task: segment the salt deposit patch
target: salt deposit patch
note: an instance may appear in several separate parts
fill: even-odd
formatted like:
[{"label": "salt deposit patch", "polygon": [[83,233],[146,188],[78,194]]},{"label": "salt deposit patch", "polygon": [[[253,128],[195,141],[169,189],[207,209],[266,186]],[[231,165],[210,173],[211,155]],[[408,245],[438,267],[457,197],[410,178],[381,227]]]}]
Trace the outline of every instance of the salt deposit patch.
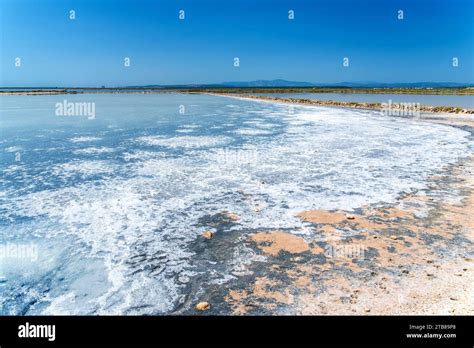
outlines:
[{"label": "salt deposit patch", "polygon": [[62,177],[67,177],[72,175],[77,174],[88,176],[98,174],[111,173],[115,170],[115,166],[110,163],[111,162],[100,160],[95,161],[74,161],[62,164],[54,167],[52,171],[54,175]]},{"label": "salt deposit patch", "polygon": [[192,129],[177,129],[176,132],[179,133],[191,133],[195,131]]},{"label": "salt deposit patch", "polygon": [[12,146],[7,148],[6,147],[5,152],[13,153],[11,152],[17,152],[22,150],[22,147],[20,146]]},{"label": "salt deposit patch", "polygon": [[241,135],[255,136],[258,135],[269,135],[273,132],[266,130],[251,128],[243,128],[241,129],[235,130],[234,133]]},{"label": "salt deposit patch", "polygon": [[224,145],[230,141],[229,137],[217,136],[212,137],[210,136],[180,136],[169,138],[165,138],[157,136],[145,136],[137,139],[137,141],[147,145],[157,146],[162,146],[172,148],[192,148],[209,147],[220,146]]},{"label": "salt deposit patch", "polygon": [[78,136],[80,137],[75,137],[70,139],[70,141],[74,143],[87,142],[91,142],[101,140],[101,138],[100,137],[88,136]]},{"label": "salt deposit patch", "polygon": [[75,150],[72,152],[75,154],[84,155],[93,154],[97,154],[110,153],[116,151],[112,148],[102,147],[89,147],[91,148],[87,148]]}]

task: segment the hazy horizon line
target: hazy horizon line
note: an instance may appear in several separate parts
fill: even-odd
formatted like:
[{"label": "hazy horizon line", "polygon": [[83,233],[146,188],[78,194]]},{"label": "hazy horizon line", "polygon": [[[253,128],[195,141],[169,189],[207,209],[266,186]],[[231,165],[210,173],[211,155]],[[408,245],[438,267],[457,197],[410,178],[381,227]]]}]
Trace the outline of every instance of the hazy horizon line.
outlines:
[{"label": "hazy horizon line", "polygon": [[[155,88],[178,87],[190,87],[197,86],[210,87],[214,86],[219,87],[266,88],[274,88],[291,87],[295,88],[328,87],[343,87],[352,88],[356,87],[371,88],[376,88],[382,85],[388,86],[403,85],[415,85],[426,84],[426,88],[431,88],[427,85],[441,85],[436,87],[449,87],[449,85],[460,87],[474,87],[474,82],[469,82],[433,81],[400,82],[354,81],[347,81],[326,83],[302,81],[296,81],[281,79],[271,79],[273,80],[260,79],[256,80],[228,81],[224,82],[206,83],[187,83],[165,84],[154,83],[130,85],[116,85],[110,86],[104,85],[76,86],[72,85],[64,86],[57,85],[53,86],[38,85],[32,86],[0,86],[0,89],[43,88],[63,89],[72,88],[132,88]],[[273,86],[269,85],[235,86],[231,84],[247,84],[261,81],[266,82],[282,81],[294,84],[292,85],[277,85]],[[300,83],[303,85],[296,85]]]}]

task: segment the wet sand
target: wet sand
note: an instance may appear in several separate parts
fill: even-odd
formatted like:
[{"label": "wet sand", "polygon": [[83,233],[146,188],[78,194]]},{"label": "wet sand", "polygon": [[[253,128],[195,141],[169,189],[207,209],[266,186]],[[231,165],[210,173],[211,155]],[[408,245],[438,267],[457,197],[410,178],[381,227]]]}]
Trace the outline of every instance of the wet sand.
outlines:
[{"label": "wet sand", "polygon": [[[408,315],[427,314],[456,315],[474,314],[474,192],[474,154],[454,165],[446,167],[437,175],[428,179],[428,188],[413,194],[400,196],[395,204],[363,206],[353,212],[314,210],[298,212],[297,216],[311,226],[312,234],[299,235],[282,230],[237,231],[225,234],[217,233],[211,242],[197,241],[198,259],[212,258],[215,263],[227,263],[234,255],[222,250],[232,250],[238,246],[249,251],[248,261],[240,265],[239,271],[232,274],[233,279],[221,285],[204,284],[206,278],[196,279],[196,288],[190,288],[191,294],[177,313],[197,314],[189,304],[203,300],[211,302],[211,309],[205,314],[264,315],[375,315],[404,314]],[[474,132],[471,120],[448,115],[427,117],[426,122],[447,123]],[[231,222],[238,226],[238,219]]]}]

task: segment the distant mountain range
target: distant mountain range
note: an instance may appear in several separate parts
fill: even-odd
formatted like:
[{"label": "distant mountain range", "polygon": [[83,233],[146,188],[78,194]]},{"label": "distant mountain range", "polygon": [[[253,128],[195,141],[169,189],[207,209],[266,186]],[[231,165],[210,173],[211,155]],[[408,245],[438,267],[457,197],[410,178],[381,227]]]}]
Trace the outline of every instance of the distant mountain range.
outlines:
[{"label": "distant mountain range", "polygon": [[291,81],[280,79],[274,80],[259,80],[243,82],[225,82],[221,83],[222,86],[231,87],[311,87],[318,86],[318,84],[307,82],[303,82]]},{"label": "distant mountain range", "polygon": [[[451,88],[474,87],[474,83],[436,82],[423,82],[401,83],[384,83],[368,81],[360,82],[319,83],[283,80],[284,79],[277,79],[273,80],[265,80],[243,81],[226,82],[213,84],[186,84],[164,85],[141,85],[117,87],[101,87],[111,89],[118,88],[124,89],[145,88],[223,88],[227,87],[244,88],[282,88],[286,87],[293,88],[323,87],[344,88]],[[0,89],[10,90],[11,89],[73,89],[90,88],[95,89],[100,87],[73,87],[0,87]]]},{"label": "distant mountain range", "polygon": [[350,82],[328,83],[317,83],[285,80],[281,79],[277,79],[273,80],[236,81],[214,84],[193,84],[171,85],[157,85],[135,86],[129,86],[128,88],[202,88],[236,87],[237,88],[268,88],[291,87],[344,87],[353,88],[357,87],[368,88],[438,88],[443,87],[447,88],[452,87],[474,87],[474,83],[468,84],[449,82],[424,82],[402,83],[384,83],[368,81],[364,82]]}]

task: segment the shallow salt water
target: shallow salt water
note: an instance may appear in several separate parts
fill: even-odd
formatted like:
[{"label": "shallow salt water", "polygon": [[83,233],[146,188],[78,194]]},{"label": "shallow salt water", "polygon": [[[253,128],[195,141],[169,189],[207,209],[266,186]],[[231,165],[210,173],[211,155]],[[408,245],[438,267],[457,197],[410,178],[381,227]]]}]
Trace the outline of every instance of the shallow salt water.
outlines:
[{"label": "shallow salt water", "polygon": [[[391,202],[401,193],[408,193],[425,188],[425,178],[472,152],[469,133],[456,128],[407,119],[385,117],[373,111],[297,106],[290,109],[288,105],[201,95],[164,94],[160,95],[103,95],[1,96],[0,151],[0,245],[35,245],[35,258],[0,257],[0,314],[158,314],[173,311],[182,297],[187,281],[201,271],[192,265],[193,251],[190,246],[207,227],[200,222],[207,216],[229,211],[240,216],[239,226],[229,227],[235,229],[286,228],[298,234],[311,233],[309,228],[293,215],[304,209],[354,209],[366,204]],[[75,116],[65,117],[55,116],[55,103],[64,101],[96,102],[96,117]],[[209,281],[220,285],[230,279],[229,273],[209,274]],[[186,108],[184,114],[179,113],[181,104]]]}]

